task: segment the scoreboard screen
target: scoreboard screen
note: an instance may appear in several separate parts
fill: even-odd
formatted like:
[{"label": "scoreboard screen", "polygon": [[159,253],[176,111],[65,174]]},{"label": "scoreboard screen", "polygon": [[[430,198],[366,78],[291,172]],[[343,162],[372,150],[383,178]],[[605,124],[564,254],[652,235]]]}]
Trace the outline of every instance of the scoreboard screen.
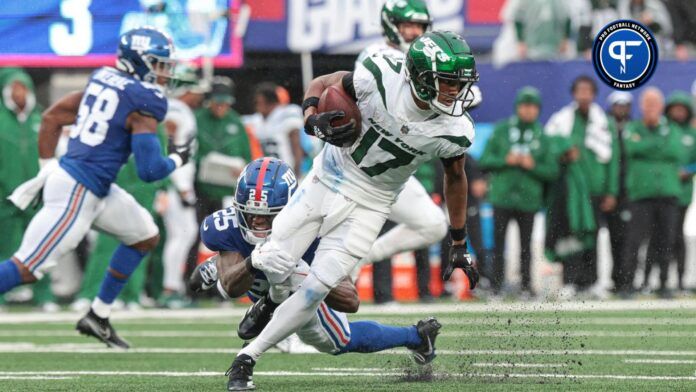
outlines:
[{"label": "scoreboard screen", "polygon": [[0,4],[0,65],[16,65],[30,67],[90,67],[113,64],[120,34],[132,28],[142,26],[154,26],[169,34],[175,45],[177,58],[187,60],[203,57],[214,58],[214,65],[218,67],[239,67],[242,62],[242,41],[233,34],[233,20],[239,6],[239,0],[123,0],[115,1],[93,0],[3,0]]}]

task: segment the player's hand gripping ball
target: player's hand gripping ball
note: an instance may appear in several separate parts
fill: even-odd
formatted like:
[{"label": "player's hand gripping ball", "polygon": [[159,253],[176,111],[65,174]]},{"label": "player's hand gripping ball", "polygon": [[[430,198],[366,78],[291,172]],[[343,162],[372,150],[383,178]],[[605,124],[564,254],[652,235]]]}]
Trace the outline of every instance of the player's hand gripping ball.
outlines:
[{"label": "player's hand gripping ball", "polygon": [[341,90],[333,86],[329,86],[321,95],[317,109],[318,113],[314,115],[309,116],[305,124],[305,129],[311,134],[330,144],[341,147],[350,147],[357,139],[360,134],[361,124],[361,117],[359,109],[353,100]]},{"label": "player's hand gripping ball", "polygon": [[476,286],[479,280],[479,273],[473,262],[465,244],[463,245],[453,245],[450,250],[449,257],[450,262],[449,264],[443,273],[443,280],[448,282],[455,268],[461,268],[466,275],[469,281],[469,288],[473,290]]}]

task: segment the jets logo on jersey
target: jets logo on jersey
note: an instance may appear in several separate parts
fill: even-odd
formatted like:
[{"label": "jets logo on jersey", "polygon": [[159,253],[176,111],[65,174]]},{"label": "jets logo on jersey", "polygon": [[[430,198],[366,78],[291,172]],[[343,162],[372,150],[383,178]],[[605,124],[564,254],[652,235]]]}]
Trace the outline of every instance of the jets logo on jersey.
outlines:
[{"label": "jets logo on jersey", "polygon": [[152,38],[148,36],[144,36],[134,35],[132,38],[131,47],[133,50],[140,51],[146,50],[150,48],[151,39]]},{"label": "jets logo on jersey", "polygon": [[657,62],[658,54],[657,45],[653,35],[646,27],[637,22],[630,20],[618,20],[604,27],[595,38],[593,49],[593,63],[596,71],[603,81],[615,89],[628,90],[636,88],[647,82],[654,72]]}]

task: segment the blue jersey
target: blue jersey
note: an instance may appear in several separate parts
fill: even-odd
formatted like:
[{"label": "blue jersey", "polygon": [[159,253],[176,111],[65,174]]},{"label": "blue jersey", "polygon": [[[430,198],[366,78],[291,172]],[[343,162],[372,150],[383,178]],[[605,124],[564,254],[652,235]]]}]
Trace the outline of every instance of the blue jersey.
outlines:
[{"label": "blue jersey", "polygon": [[[238,252],[245,258],[251,255],[255,245],[248,243],[244,238],[236,216],[236,210],[232,207],[226,209],[220,210],[206,217],[201,226],[200,231],[201,240],[210,250],[218,252],[224,251],[231,252]],[[265,276],[262,271],[256,271],[255,278],[251,288],[246,294],[254,301],[264,295],[268,290],[269,285]],[[319,243],[319,239],[316,239],[310,246],[303,256],[302,259],[310,265],[314,257],[316,249]]]},{"label": "blue jersey", "polygon": [[139,81],[130,75],[110,67],[104,67],[95,71],[91,76],[81,101],[76,123],[71,130],[67,152],[60,162],[61,166],[77,180],[98,197],[106,196],[120,169],[127,161],[131,153],[131,134],[126,125],[128,116],[133,112],[137,112],[154,117],[159,123],[163,120],[167,110],[167,101],[163,93],[157,86]]}]

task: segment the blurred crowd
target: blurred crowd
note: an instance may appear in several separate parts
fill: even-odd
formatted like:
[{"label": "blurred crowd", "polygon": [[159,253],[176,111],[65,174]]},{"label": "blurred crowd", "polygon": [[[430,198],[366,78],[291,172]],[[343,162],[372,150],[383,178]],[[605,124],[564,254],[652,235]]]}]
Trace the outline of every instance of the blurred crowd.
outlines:
[{"label": "blurred crowd", "polygon": [[493,47],[493,63],[501,65],[511,61],[568,59],[578,57],[590,59],[593,40],[599,31],[610,22],[619,19],[629,19],[638,21],[650,29],[657,38],[661,57],[682,60],[694,58],[696,46],[696,7],[692,0],[577,0],[573,1],[559,0],[508,0],[501,11],[502,27],[501,32]]},{"label": "blurred crowd", "polygon": [[[597,87],[594,80],[586,75],[573,80],[570,90],[571,101],[542,125],[538,118],[543,99],[534,87],[525,87],[518,92],[513,115],[497,123],[478,165],[488,174],[488,199],[494,210],[494,244],[491,254],[479,253],[480,270],[488,278],[493,295],[509,294],[511,289],[506,283],[504,250],[508,222],[515,220],[519,229],[521,285],[516,289],[522,297],[534,297],[530,271],[532,230],[535,214],[543,209],[546,223],[544,249],[546,258],[563,264],[561,297],[606,298],[611,294],[598,282],[597,243],[599,228],[604,226],[610,232],[613,292],[621,298],[632,298],[639,289],[648,290],[651,270],[659,268],[659,285],[655,293],[661,298],[671,298],[675,293],[667,285],[670,264],[677,265],[677,290],[686,292],[684,224],[687,209],[692,199],[696,152],[692,97],[686,92],[676,91],[666,97],[655,87],[645,88],[638,97],[623,91],[614,91],[603,106],[595,101]],[[639,105],[640,117],[631,119],[631,106]],[[638,269],[642,269],[642,282],[635,282]],[[646,247],[645,257],[639,257],[639,250]]]},{"label": "blurred crowd", "polygon": [[[561,297],[608,298],[608,288],[598,285],[597,236],[600,226],[610,232],[613,290],[620,298],[630,298],[640,290],[648,290],[651,271],[660,270],[656,294],[667,299],[675,294],[667,285],[669,266],[676,263],[678,290],[685,291],[686,254],[683,228],[687,209],[691,202],[696,164],[696,132],[691,94],[677,91],[666,97],[655,87],[644,89],[640,95],[616,91],[604,102],[596,102],[597,85],[590,76],[579,76],[569,86],[568,103],[544,124],[538,118],[545,99],[534,86],[519,89],[513,108],[501,108],[501,120],[497,122],[478,161],[467,156],[466,169],[469,182],[468,234],[483,279],[479,291],[494,298],[512,297],[530,299],[538,297],[532,271],[532,230],[539,215],[545,218],[544,258],[563,265]],[[220,75],[205,83],[194,68],[185,69],[179,77],[184,82],[172,90],[168,115],[160,129],[162,140],[174,135],[179,143],[194,136],[197,143],[196,159],[185,169],[160,184],[139,182],[133,161],[120,172],[117,182],[155,215],[164,239],[130,279],[119,300],[127,307],[156,306],[175,308],[190,306],[193,300],[184,283],[190,271],[209,253],[198,240],[198,225],[206,215],[231,204],[236,180],[245,164],[261,156],[275,156],[289,163],[301,179],[321,145],[304,133],[301,107],[291,103],[287,90],[271,82],[259,83],[249,96],[256,113],[242,116],[234,110],[237,97],[232,79]],[[35,209],[20,211],[4,198],[16,187],[38,171],[37,135],[42,109],[37,103],[31,78],[21,68],[0,69],[0,130],[0,215],[6,235],[0,243],[0,257],[11,257]],[[34,303],[49,311],[58,309],[57,301],[70,302],[74,310],[85,310],[96,293],[117,240],[92,231],[66,262],[74,267],[60,266],[36,285],[9,293],[4,300]],[[426,302],[433,300],[431,264],[433,257],[447,263],[448,245],[445,239],[441,245],[414,251],[419,299]],[[373,264],[374,300],[378,303],[393,302],[390,260]],[[441,163],[434,161],[421,167],[415,175],[438,205],[442,205]],[[520,283],[514,285],[504,271],[512,258],[505,246],[510,221],[518,224]],[[492,241],[486,241],[480,214],[485,205],[493,209]],[[62,282],[73,288],[54,293],[50,280]],[[631,118],[632,104],[639,106],[640,117]],[[442,296],[452,295],[453,288],[445,284]]]}]

